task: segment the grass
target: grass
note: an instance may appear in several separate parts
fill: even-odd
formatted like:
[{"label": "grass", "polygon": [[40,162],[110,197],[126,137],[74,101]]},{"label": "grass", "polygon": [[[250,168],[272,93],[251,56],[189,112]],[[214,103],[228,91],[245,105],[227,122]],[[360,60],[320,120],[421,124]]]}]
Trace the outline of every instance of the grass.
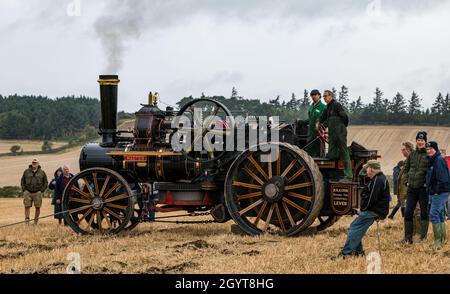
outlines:
[{"label": "grass", "polygon": [[[68,264],[67,255],[72,252],[81,253],[81,273],[145,273],[149,274],[172,273],[251,273],[255,274],[272,273],[301,273],[362,274],[367,273],[368,264],[366,258],[352,258],[334,261],[330,259],[338,253],[345,240],[347,230],[352,218],[346,217],[331,228],[316,235],[291,238],[272,236],[251,237],[235,235],[230,233],[231,222],[224,224],[195,225],[141,224],[133,231],[124,233],[118,236],[77,236],[70,228],[59,227],[53,219],[45,219],[37,226],[20,225],[8,228],[0,229],[0,273],[64,273]],[[450,266],[448,262],[450,255],[450,245],[446,246],[440,253],[435,253],[432,248],[432,233],[429,234],[429,241],[404,247],[398,243],[403,235],[401,218],[398,214],[396,220],[381,222],[382,272],[391,274],[410,273],[450,273]],[[22,220],[22,205],[20,199],[0,199],[0,225]],[[376,226],[372,226],[364,240],[366,252],[378,251]],[[52,207],[46,199],[43,209],[44,214],[52,213]]]},{"label": "grass", "polygon": [[[43,141],[27,140],[0,140],[0,154],[6,153],[10,153],[10,148],[14,145],[18,145],[22,147],[24,152],[37,151],[41,151],[42,149]],[[56,148],[61,147],[67,144],[67,142],[50,142],[53,144],[51,148]]]}]

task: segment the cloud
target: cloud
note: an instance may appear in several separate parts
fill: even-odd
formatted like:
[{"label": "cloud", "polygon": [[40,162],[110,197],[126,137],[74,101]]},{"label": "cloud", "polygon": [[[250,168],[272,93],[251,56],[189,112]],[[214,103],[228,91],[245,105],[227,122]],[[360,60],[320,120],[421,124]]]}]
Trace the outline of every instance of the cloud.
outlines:
[{"label": "cloud", "polygon": [[[338,87],[343,84],[349,86],[352,99],[361,96],[368,102],[372,98],[375,87],[380,86],[389,98],[399,90],[406,96],[414,90],[418,91],[429,106],[438,91],[449,92],[449,72],[443,69],[450,68],[450,57],[444,49],[450,47],[450,38],[446,29],[450,26],[450,1],[388,0],[303,0],[122,0],[82,1],[82,17],[67,17],[66,7],[73,0],[1,0],[0,5],[0,30],[3,42],[0,48],[0,80],[4,81],[0,90],[5,94],[17,92],[38,93],[49,95],[80,94],[97,95],[96,74],[118,72],[121,76],[121,107],[129,111],[134,111],[149,90],[159,90],[167,102],[174,103],[183,96],[205,93],[229,95],[232,86],[236,86],[244,97],[268,100],[278,95],[288,98],[294,91],[299,97],[304,89]],[[373,2],[380,13],[366,10]],[[35,78],[29,80],[22,78],[24,72]]]}]

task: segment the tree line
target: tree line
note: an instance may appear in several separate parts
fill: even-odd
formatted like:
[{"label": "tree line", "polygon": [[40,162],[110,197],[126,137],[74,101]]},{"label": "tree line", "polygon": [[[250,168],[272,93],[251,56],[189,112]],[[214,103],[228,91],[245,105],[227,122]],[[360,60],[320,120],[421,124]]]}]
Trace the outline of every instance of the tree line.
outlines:
[{"label": "tree line", "polygon": [[[82,96],[70,96],[53,99],[42,96],[22,96],[16,95],[4,96],[0,95],[0,139],[30,139],[49,140],[68,139],[81,136],[91,136],[96,134],[101,116],[100,103],[98,99]],[[333,88],[336,99],[348,110],[352,124],[396,124],[435,125],[450,126],[450,94],[438,93],[431,108],[423,108],[422,99],[416,91],[408,96],[398,93],[393,97],[387,97],[379,87],[375,89],[371,102],[365,104],[361,96],[356,99],[350,99],[349,89],[345,85],[337,89]],[[282,121],[290,122],[297,118],[306,118],[311,101],[308,90],[304,90],[303,95],[299,97],[293,92],[289,99],[279,96],[266,102],[256,99],[246,99],[239,95],[238,91],[234,86],[229,97],[221,96],[208,97],[223,103],[230,109],[233,115],[279,116]],[[181,106],[195,98],[192,96],[182,98],[177,104]],[[133,114],[121,112],[118,117],[132,118]],[[200,98],[207,97],[203,93]]]},{"label": "tree line", "polygon": [[[361,95],[356,99],[350,99],[349,89],[344,85],[338,89],[332,88],[335,99],[341,103],[348,112],[351,120],[351,124],[389,124],[402,125],[406,124],[423,125],[435,125],[450,126],[450,94],[443,95],[441,92],[436,97],[433,104],[430,108],[424,108],[422,104],[422,99],[415,90],[408,98],[398,92],[394,97],[390,98],[386,97],[382,90],[377,87],[372,97],[372,101],[368,103],[364,103]],[[233,87],[230,97],[218,96],[208,97],[219,101],[226,105],[234,115],[242,115],[279,116],[282,121],[290,122],[296,118],[306,118],[308,109],[311,103],[311,99],[309,94],[309,90],[304,90],[303,95],[299,98],[294,92],[289,99],[284,99],[280,96],[263,103],[258,99],[245,99],[239,95],[237,89]],[[177,103],[180,107],[195,98],[191,96],[182,99]],[[201,98],[207,97],[203,93]]]},{"label": "tree line", "polygon": [[94,134],[101,116],[100,103],[98,99],[81,96],[77,97],[73,96],[63,97],[52,99],[42,96],[25,96],[13,95],[4,97],[0,95],[0,139],[22,139],[45,140],[68,139],[87,133]]}]

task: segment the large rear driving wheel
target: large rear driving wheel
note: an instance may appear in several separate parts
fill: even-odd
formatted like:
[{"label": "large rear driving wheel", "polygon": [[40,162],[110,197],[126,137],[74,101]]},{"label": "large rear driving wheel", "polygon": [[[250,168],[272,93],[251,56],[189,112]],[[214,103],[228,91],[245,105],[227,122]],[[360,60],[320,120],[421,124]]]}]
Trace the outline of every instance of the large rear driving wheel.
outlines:
[{"label": "large rear driving wheel", "polygon": [[[234,161],[227,175],[225,186],[225,200],[231,216],[241,229],[249,235],[255,235],[267,232],[290,236],[296,235],[305,230],[315,221],[323,205],[324,191],[323,177],[318,167],[312,158],[304,151],[295,146],[285,143],[268,143],[260,146],[260,151],[245,151]],[[271,159],[267,160],[269,152],[263,152],[269,147],[273,150]]]}]

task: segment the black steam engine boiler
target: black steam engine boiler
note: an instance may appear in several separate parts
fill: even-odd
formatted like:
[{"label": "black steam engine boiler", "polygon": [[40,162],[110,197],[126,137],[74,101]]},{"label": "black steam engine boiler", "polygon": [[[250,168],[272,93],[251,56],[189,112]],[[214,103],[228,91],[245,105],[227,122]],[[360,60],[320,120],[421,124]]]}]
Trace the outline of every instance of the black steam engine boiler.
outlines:
[{"label": "black steam engine boiler", "polygon": [[[358,176],[363,164],[369,160],[377,158],[377,151],[369,150],[353,142],[350,148],[355,177],[353,182],[342,182],[343,162],[311,157],[302,149],[306,144],[306,130],[299,125],[280,123],[265,123],[266,131],[277,130],[279,134],[277,141],[270,140],[250,146],[249,132],[255,127],[245,121],[239,125],[225,105],[217,101],[209,99],[194,99],[176,112],[170,107],[162,111],[158,106],[158,94],[150,93],[148,101],[137,113],[132,130],[118,130],[117,101],[119,80],[117,75],[99,77],[102,119],[98,130],[102,137],[101,143],[87,144],[82,150],[80,156],[80,172],[69,183],[64,191],[63,206],[65,220],[75,232],[83,234],[113,234],[132,229],[141,222],[159,221],[170,217],[179,216],[176,212],[184,211],[189,215],[207,215],[211,217],[210,221],[223,223],[233,220],[246,234],[255,235],[267,232],[293,236],[311,227],[319,231],[331,226],[342,216],[352,214],[359,205],[360,189],[364,180]],[[243,146],[242,151],[232,151],[228,148],[195,148],[200,141],[218,146]],[[185,144],[185,148],[174,147],[174,142]],[[238,130],[244,130],[244,137],[238,137]],[[188,118],[180,123],[179,118]],[[162,217],[161,213],[169,213]]]}]

